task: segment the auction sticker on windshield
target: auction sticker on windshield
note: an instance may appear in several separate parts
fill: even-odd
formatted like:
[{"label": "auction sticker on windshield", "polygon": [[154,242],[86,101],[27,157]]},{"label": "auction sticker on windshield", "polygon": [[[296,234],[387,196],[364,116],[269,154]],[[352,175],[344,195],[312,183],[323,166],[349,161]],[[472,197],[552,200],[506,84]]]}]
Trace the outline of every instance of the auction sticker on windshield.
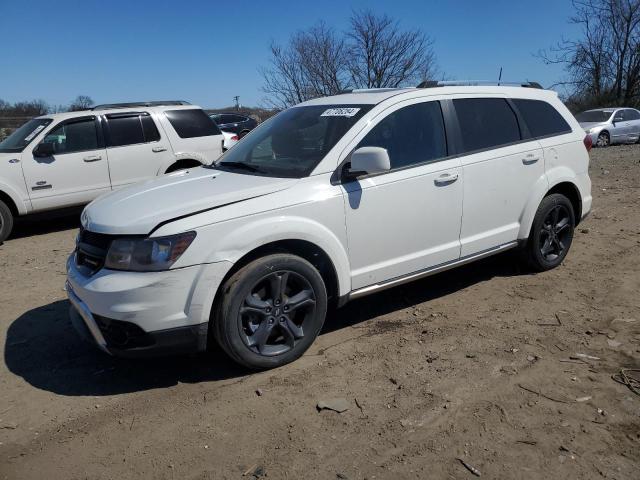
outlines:
[{"label": "auction sticker on windshield", "polygon": [[45,125],[39,125],[35,130],[26,137],[25,138],[24,140],[28,142],[29,141],[30,141],[41,131],[45,128]]},{"label": "auction sticker on windshield", "polygon": [[359,108],[343,107],[345,108],[331,108],[324,111],[321,115],[322,117],[329,116],[352,117],[361,109]]}]

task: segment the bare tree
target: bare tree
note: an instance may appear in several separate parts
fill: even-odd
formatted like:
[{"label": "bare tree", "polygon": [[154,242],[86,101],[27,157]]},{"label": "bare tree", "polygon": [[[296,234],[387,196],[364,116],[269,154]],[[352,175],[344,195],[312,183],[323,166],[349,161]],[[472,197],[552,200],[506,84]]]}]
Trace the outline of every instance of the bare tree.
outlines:
[{"label": "bare tree", "polygon": [[283,47],[275,43],[271,43],[271,66],[260,70],[264,80],[263,90],[269,97],[269,103],[278,108],[283,108],[318,96],[335,94],[344,89],[346,84],[345,75],[346,69],[345,48],[344,41],[338,37],[332,29],[321,22],[306,31],[299,31],[291,37],[287,45]]},{"label": "bare tree", "polygon": [[435,56],[432,39],[419,30],[402,30],[398,22],[386,15],[378,16],[369,10],[354,12],[351,18],[351,29],[347,34],[349,41],[349,70],[353,84],[359,87],[375,88],[396,87],[416,84],[423,80],[430,79],[435,75]]},{"label": "bare tree", "polygon": [[563,64],[567,73],[567,78],[557,84],[567,88],[571,101],[588,106],[601,106],[615,103],[638,104],[640,92],[640,0],[573,0],[575,13],[569,21],[581,28],[581,36],[576,40],[562,40],[550,49],[539,52],[539,56],[548,64]]},{"label": "bare tree", "polygon": [[68,111],[77,111],[86,110],[90,108],[94,105],[94,101],[89,96],[83,95],[79,95],[72,101],[68,108]]},{"label": "bare tree", "polygon": [[286,107],[315,97],[333,95],[350,88],[394,87],[416,84],[435,75],[435,54],[432,47],[432,40],[420,31],[402,31],[398,24],[387,16],[379,17],[368,11],[353,14],[350,30],[340,35],[322,21],[309,29],[296,32],[285,46],[271,43],[270,67],[260,69],[264,82],[262,89],[267,95],[269,104],[278,108]]}]

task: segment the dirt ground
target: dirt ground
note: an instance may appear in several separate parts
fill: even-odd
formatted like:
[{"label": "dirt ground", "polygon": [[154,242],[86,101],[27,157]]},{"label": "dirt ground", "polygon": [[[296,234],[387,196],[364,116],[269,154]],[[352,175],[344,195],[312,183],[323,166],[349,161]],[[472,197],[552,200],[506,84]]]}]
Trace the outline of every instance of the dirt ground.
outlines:
[{"label": "dirt ground", "polygon": [[[570,255],[560,269],[535,275],[520,271],[509,253],[354,302],[330,316],[321,337],[302,359],[284,368],[256,374],[241,370],[218,352],[198,356],[139,361],[115,360],[82,343],[69,324],[64,290],[64,263],[76,236],[77,216],[48,221],[19,222],[16,235],[0,247],[0,340],[4,361],[0,366],[0,479],[235,479],[264,477],[274,479],[344,479],[475,478],[459,458],[488,478],[632,479],[640,476],[640,397],[611,378],[622,368],[640,368],[640,144],[591,151],[594,206],[591,216],[578,227]],[[319,400],[345,398],[350,408],[344,413],[315,409]]]}]

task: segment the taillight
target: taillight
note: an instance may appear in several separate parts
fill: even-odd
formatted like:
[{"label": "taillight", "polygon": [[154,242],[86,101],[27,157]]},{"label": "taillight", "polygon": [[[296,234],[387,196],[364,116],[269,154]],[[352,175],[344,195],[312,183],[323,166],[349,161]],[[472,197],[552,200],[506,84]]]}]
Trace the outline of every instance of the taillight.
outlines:
[{"label": "taillight", "polygon": [[230,139],[230,140],[237,141],[239,140],[239,136],[237,135],[233,135]]},{"label": "taillight", "polygon": [[589,152],[591,149],[593,145],[593,142],[591,137],[588,133],[584,138],[583,142],[587,151]]}]

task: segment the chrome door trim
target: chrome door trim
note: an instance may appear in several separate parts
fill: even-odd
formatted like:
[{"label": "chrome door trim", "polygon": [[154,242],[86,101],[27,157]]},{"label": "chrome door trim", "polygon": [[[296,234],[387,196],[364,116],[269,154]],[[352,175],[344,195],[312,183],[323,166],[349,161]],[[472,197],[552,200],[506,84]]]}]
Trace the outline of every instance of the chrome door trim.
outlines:
[{"label": "chrome door trim", "polygon": [[359,298],[368,294],[394,287],[406,283],[429,276],[487,257],[513,248],[518,245],[518,241],[512,241],[465,257],[438,265],[378,283],[352,291],[348,296],[349,300]]}]

